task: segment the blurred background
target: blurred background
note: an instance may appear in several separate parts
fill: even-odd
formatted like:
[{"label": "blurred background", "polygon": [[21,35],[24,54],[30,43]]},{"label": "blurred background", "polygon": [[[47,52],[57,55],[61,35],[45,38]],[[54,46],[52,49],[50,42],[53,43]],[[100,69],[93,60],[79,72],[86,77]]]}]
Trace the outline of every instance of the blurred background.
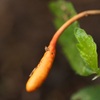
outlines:
[{"label": "blurred background", "polygon": [[[55,61],[48,77],[41,87],[37,90],[35,92],[29,93],[26,92],[25,87],[28,78],[30,73],[32,70],[37,64],[41,58],[44,52],[44,47],[47,46],[52,37],[56,30],[54,27],[53,22],[53,16],[50,11],[48,7],[48,2],[49,4],[50,0],[0,0],[0,100],[69,100],[70,97],[73,93],[82,88],[93,84],[100,84],[100,78],[94,81],[90,81],[92,76],[87,77],[83,77],[76,75],[74,71],[70,68],[70,66],[68,62],[65,58],[60,48],[59,43],[57,46],[57,53]],[[88,17],[79,21],[82,28],[84,28],[87,32],[88,33],[92,35],[98,47],[98,51],[99,55],[100,47],[100,16],[95,15],[97,16],[94,16]],[[79,12],[90,9],[100,9],[100,0],[68,0],[71,1],[76,9],[77,12]]]}]

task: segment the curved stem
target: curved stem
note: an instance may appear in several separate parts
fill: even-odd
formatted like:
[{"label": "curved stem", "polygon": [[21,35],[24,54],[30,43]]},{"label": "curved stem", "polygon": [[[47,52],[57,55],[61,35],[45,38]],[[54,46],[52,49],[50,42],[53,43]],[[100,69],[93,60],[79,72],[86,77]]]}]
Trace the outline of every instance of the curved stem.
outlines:
[{"label": "curved stem", "polygon": [[78,14],[73,17],[63,24],[54,35],[50,42],[49,46],[52,47],[54,47],[55,48],[57,41],[60,36],[66,28],[74,22],[81,18],[89,15],[93,15],[100,14],[100,10],[87,10],[89,11],[85,11]]}]

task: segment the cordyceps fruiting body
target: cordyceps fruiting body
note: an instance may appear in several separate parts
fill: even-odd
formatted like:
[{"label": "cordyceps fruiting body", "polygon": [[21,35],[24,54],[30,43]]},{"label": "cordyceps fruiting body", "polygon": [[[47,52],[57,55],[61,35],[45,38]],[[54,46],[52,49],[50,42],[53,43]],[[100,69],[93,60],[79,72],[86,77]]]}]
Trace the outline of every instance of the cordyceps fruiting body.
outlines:
[{"label": "cordyceps fruiting body", "polygon": [[55,52],[56,54],[55,48],[52,49],[49,45],[49,47],[45,47],[45,52],[40,62],[37,66],[32,72],[28,81],[26,85],[26,90],[29,92],[36,90],[39,86],[40,87],[43,82],[46,78],[51,68],[55,57]]},{"label": "cordyceps fruiting body", "polygon": [[56,51],[56,44],[58,39],[65,29],[71,24],[77,20],[85,16],[91,15],[100,14],[100,10],[88,10],[90,11],[85,11],[78,14],[73,17],[63,24],[54,35],[50,42],[49,46],[45,48],[45,52],[42,58],[37,66],[32,72],[29,79],[28,80],[26,84],[26,90],[29,92],[35,91],[38,87],[39,88],[47,77],[49,72],[51,68],[55,57]]}]

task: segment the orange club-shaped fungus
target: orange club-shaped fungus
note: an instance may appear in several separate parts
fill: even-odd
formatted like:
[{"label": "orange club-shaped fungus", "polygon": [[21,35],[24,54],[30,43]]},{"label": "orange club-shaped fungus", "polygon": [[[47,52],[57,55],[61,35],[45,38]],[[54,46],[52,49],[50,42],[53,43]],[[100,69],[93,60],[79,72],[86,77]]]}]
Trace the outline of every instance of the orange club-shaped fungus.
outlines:
[{"label": "orange club-shaped fungus", "polygon": [[36,68],[34,69],[33,70],[26,84],[26,91],[29,92],[35,91],[38,87],[39,88],[47,77],[49,72],[51,68],[55,57],[56,51],[56,44],[58,39],[65,29],[71,24],[81,18],[86,16],[91,15],[100,14],[100,10],[87,10],[89,11],[85,11],[78,14],[74,16],[63,24],[54,35],[50,42],[48,47],[45,48],[45,52],[42,58]]}]

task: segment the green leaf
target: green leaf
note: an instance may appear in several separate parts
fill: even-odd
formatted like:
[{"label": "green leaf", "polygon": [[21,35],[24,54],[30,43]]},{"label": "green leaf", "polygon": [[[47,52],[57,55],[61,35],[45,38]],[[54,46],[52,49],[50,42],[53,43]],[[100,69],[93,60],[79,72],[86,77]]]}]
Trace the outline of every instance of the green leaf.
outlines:
[{"label": "green leaf", "polygon": [[[54,23],[55,23],[57,28],[61,27],[59,25],[63,24],[63,23],[73,16],[76,15],[76,12],[71,2],[67,2],[64,0],[57,0],[59,1],[51,2],[50,1],[49,7],[51,11],[55,16],[55,18]],[[78,24],[78,23],[77,22],[77,24]]]},{"label": "green leaf", "polygon": [[[65,57],[68,59],[71,66],[73,70],[75,70],[76,73],[80,75],[85,76],[89,75],[93,73],[91,69],[88,67],[87,66],[87,65],[81,57],[79,52],[76,46],[77,41],[74,34],[74,29],[77,27],[79,27],[79,23],[77,21],[75,22],[67,28],[61,36],[59,40],[59,44],[60,44]],[[54,15],[55,17],[54,24],[57,29],[70,18],[75,15],[76,15],[76,12],[72,4],[72,3],[64,1],[65,0],[60,0],[62,1],[51,2],[49,5],[50,9]]]},{"label": "green leaf", "polygon": [[90,35],[87,35],[85,31],[83,29],[77,28],[76,28],[74,33],[76,38],[78,42],[77,47],[83,60],[84,60],[87,65],[87,67],[88,67],[95,73],[97,73],[99,69],[98,68],[97,53],[97,48],[95,43],[93,39]]},{"label": "green leaf", "polygon": [[76,93],[72,95],[71,100],[100,100],[100,85],[95,85],[97,86],[90,86],[81,90]]}]

